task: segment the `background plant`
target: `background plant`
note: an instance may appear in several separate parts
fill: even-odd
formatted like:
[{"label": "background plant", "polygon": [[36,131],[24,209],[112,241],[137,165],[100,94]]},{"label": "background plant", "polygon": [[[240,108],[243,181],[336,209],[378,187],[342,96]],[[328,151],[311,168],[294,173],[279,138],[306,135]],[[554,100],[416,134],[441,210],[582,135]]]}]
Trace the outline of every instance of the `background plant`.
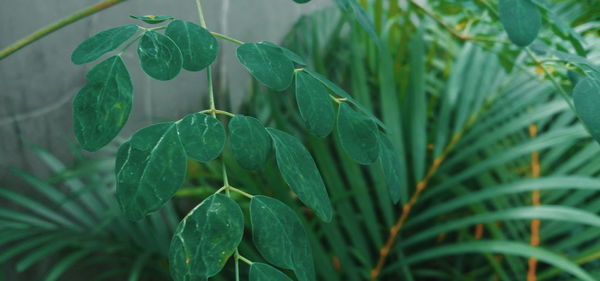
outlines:
[{"label": "background plant", "polygon": [[[465,2],[459,6],[447,0],[427,7],[416,2],[401,7],[391,4],[384,10],[385,1],[363,2],[366,12],[357,3],[340,1],[340,6],[351,17],[350,21],[332,9],[302,21],[290,36],[287,46],[303,55],[319,73],[328,73],[363,105],[362,110],[381,117],[390,136],[392,145],[405,156],[393,163],[407,170],[400,178],[398,197],[404,205],[403,211],[393,207],[385,186],[380,168],[354,165],[344,150],[343,139],[331,138],[325,145],[316,137],[305,137],[330,190],[338,219],[327,225],[311,219],[313,213],[307,209],[308,235],[314,246],[318,277],[328,280],[359,280],[371,278],[382,256],[389,256],[377,277],[385,278],[456,280],[494,278],[505,280],[521,280],[533,266],[521,258],[535,257],[553,266],[540,265],[539,279],[564,279],[575,274],[580,280],[597,276],[594,260],[597,255],[597,226],[595,191],[599,184],[590,177],[597,173],[594,157],[598,151],[570,110],[569,88],[577,83],[577,72],[593,79],[593,50],[581,43],[581,34],[591,41],[597,27],[593,23],[580,26],[576,32],[567,27],[592,20],[595,5],[584,2],[560,4],[537,7],[547,28],[543,28],[539,40],[528,50],[505,43],[496,4],[483,1]],[[303,135],[307,122],[296,115],[293,99],[274,99],[259,86],[249,106],[271,104],[251,110],[267,124]],[[266,189],[283,184],[270,160],[263,173],[246,173],[230,160],[228,166],[236,176],[231,185],[239,180],[248,191]],[[529,219],[543,219],[540,249],[532,241]],[[274,195],[289,203],[292,198],[286,191],[273,190]],[[541,191],[541,202],[553,205],[526,207]],[[578,222],[585,226],[575,228],[570,224],[547,224],[547,220]],[[553,86],[537,81],[541,73],[552,79]],[[219,167],[210,164],[206,167],[219,177]],[[568,25],[561,28],[555,18],[557,14]],[[470,252],[484,253],[485,261],[477,255],[461,255]],[[449,254],[461,254],[457,259],[442,258]],[[197,189],[181,189],[180,196]],[[540,180],[522,180],[540,176]],[[587,273],[574,264],[582,264]],[[570,191],[546,192],[555,189]],[[574,232],[579,239],[570,239]],[[566,40],[556,40],[556,34]],[[567,260],[556,253],[566,254]]]}]

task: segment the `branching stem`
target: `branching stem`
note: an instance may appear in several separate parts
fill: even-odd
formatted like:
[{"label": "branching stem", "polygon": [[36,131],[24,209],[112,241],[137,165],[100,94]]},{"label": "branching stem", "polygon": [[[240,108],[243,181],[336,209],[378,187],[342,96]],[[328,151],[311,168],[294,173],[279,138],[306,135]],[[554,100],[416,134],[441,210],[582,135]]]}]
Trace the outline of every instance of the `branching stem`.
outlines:
[{"label": "branching stem", "polygon": [[0,51],[0,60],[1,60],[20,49],[42,38],[47,35],[68,25],[79,20],[103,10],[124,1],[125,0],[106,0],[74,13],[51,24],[46,26],[8,46]]},{"label": "branching stem", "polygon": [[210,33],[214,36],[219,38],[241,45],[245,43],[241,41],[226,35],[211,31]]}]

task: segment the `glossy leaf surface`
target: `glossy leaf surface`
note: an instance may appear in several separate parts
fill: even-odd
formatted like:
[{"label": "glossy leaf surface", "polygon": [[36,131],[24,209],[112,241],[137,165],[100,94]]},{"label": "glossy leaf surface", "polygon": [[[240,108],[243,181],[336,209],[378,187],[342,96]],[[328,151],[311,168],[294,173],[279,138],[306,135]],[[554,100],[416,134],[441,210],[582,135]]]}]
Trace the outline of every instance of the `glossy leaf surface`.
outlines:
[{"label": "glossy leaf surface", "polygon": [[225,131],[220,121],[209,115],[201,113],[195,113],[188,115],[179,122],[177,124],[177,128],[178,134],[188,157],[201,162],[207,162],[218,157],[223,149],[225,142]]},{"label": "glossy leaf surface", "polygon": [[302,71],[296,73],[296,86],[295,93],[300,115],[304,121],[308,130],[319,137],[327,136],[331,131],[335,123],[335,114],[332,105],[332,101],[326,88],[317,80],[308,74],[307,74]]},{"label": "glossy leaf surface", "polygon": [[178,137],[175,122],[156,124],[142,129],[137,132],[125,143],[119,149],[117,155],[115,169],[117,181],[117,198],[125,216],[133,220],[139,220],[147,214],[158,209],[173,196],[183,183],[186,171],[186,156],[182,145]]},{"label": "glossy leaf surface", "polygon": [[294,69],[293,63],[283,52],[278,46],[275,46],[271,43],[260,42],[258,43],[246,43],[238,47],[236,53],[239,61],[250,73],[256,79],[270,88],[280,91],[287,89],[291,83]]},{"label": "glossy leaf surface", "polygon": [[370,119],[358,113],[345,103],[341,103],[338,114],[337,126],[338,136],[343,148],[353,160],[360,164],[367,165],[376,161],[379,154],[379,148],[377,134],[377,129],[375,123]]},{"label": "glossy leaf surface", "polygon": [[169,260],[171,276],[176,281],[185,281],[206,280],[220,272],[227,260],[231,256],[242,239],[244,227],[243,213],[237,203],[224,195],[214,194],[207,198],[190,212],[179,224],[172,239],[169,251]]},{"label": "glossy leaf surface", "polygon": [[600,142],[600,81],[597,81],[590,78],[585,78],[578,82],[573,91],[573,99],[577,115],[579,116],[593,137],[598,142]]},{"label": "glossy leaf surface", "polygon": [[282,176],[286,182],[298,196],[301,201],[316,212],[319,217],[326,222],[331,221],[332,215],[332,209],[328,194],[320,174],[312,157],[301,142],[293,136],[282,131],[271,128],[267,128],[268,131],[271,136],[275,148],[277,164]]},{"label": "glossy leaf surface", "polygon": [[232,152],[234,157],[240,166],[246,169],[257,170],[263,166],[271,152],[272,144],[271,138],[262,124],[257,118],[241,115],[237,115],[231,119],[228,126],[230,133],[229,139]]},{"label": "glossy leaf surface", "polygon": [[126,122],[130,113],[132,104],[132,87],[130,78],[127,70],[120,56],[113,56],[93,67],[87,74],[88,82],[79,92],[73,101],[73,113],[75,134],[79,142],[83,148],[89,151],[96,151],[103,147],[116,137]]},{"label": "glossy leaf surface", "polygon": [[532,43],[536,38],[541,26],[541,14],[537,6],[529,0],[499,0],[499,7],[500,19],[511,41],[519,46],[524,47]]},{"label": "glossy leaf surface", "polygon": [[139,43],[137,51],[143,71],[151,77],[158,80],[169,80],[178,75],[181,70],[183,62],[181,52],[175,43],[168,37],[154,31],[146,31],[142,37]]},{"label": "glossy leaf surface", "polygon": [[207,67],[214,61],[217,55],[219,46],[214,36],[207,30],[194,23],[180,20],[175,20],[169,24],[165,32],[165,34],[173,40],[179,48],[183,57],[183,68],[189,71],[199,71]]},{"label": "glossy leaf surface", "polygon": [[402,188],[407,188],[402,186],[404,182],[402,178],[407,176],[406,173],[406,168],[403,161],[399,158],[400,156],[394,149],[392,144],[385,134],[381,132],[378,132],[379,148],[380,146],[379,162],[382,168],[386,184],[391,198],[394,203],[398,203],[401,198]]},{"label": "glossy leaf surface", "polygon": [[91,62],[99,58],[103,55],[114,50],[134,35],[138,30],[138,26],[134,25],[127,25],[113,28],[98,33],[82,42],[72,53],[71,60],[74,64],[83,64]]},{"label": "glossy leaf surface", "polygon": [[293,281],[289,277],[280,271],[269,265],[262,263],[255,262],[250,265],[249,278],[250,281]]},{"label": "glossy leaf surface", "polygon": [[303,65],[307,65],[307,63],[305,59],[296,53],[282,46],[277,45],[273,43],[265,41],[261,42],[261,43],[273,46],[281,49],[283,53],[287,58],[296,63]]},{"label": "glossy leaf surface", "polygon": [[173,16],[165,15],[148,15],[142,16],[130,15],[131,18],[137,19],[145,22],[151,24],[157,24],[165,21],[174,19],[174,17]]},{"label": "glossy leaf surface", "polygon": [[270,263],[283,268],[292,269],[300,281],[311,281],[315,280],[315,274],[312,253],[306,232],[301,222],[294,212],[288,206],[276,199],[265,196],[258,195],[253,197],[250,204],[250,213],[251,219],[253,240],[255,245],[263,257]]}]

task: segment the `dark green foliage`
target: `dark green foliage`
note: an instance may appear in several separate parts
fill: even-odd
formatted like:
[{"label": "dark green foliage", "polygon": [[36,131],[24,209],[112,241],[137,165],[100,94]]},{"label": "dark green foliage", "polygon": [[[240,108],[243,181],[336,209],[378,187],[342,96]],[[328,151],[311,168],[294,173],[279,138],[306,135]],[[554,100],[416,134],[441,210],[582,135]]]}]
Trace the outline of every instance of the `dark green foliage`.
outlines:
[{"label": "dark green foliage", "polygon": [[181,52],[178,46],[169,37],[154,31],[146,31],[140,40],[137,51],[143,71],[151,77],[158,80],[169,80],[178,75],[182,68],[183,60]]},{"label": "dark green foliage", "polygon": [[249,280],[252,281],[292,281],[289,277],[278,270],[266,264],[260,263],[253,263],[250,265]]},{"label": "dark green foliage", "polygon": [[252,227],[252,234],[254,243],[261,254],[267,261],[277,266],[293,270],[300,281],[314,281],[315,277],[311,246],[310,245],[305,230],[300,221],[293,211],[283,203],[275,199],[264,196],[254,196],[251,201],[250,208]]},{"label": "dark green foliage", "polygon": [[308,130],[319,137],[324,137],[328,135],[333,128],[335,121],[335,117],[331,99],[328,92],[320,82],[308,74],[301,71],[295,74],[295,93],[300,115],[304,121]]},{"label": "dark green foliage", "polygon": [[273,141],[277,163],[280,173],[287,183],[297,195],[300,200],[309,207],[313,209],[321,219],[328,223],[332,218],[332,209],[328,194],[320,174],[310,154],[298,139],[282,131],[268,127],[268,131]]},{"label": "dark green foliage", "polygon": [[353,160],[360,164],[367,165],[376,161],[379,155],[379,149],[376,124],[372,120],[357,113],[351,107],[345,103],[341,103],[338,111],[337,126],[338,136],[340,140],[341,144],[344,149]]},{"label": "dark green foliage", "polygon": [[73,101],[73,115],[75,135],[83,148],[89,151],[96,151],[108,144],[121,130],[125,124],[130,114],[132,103],[132,87],[130,78],[127,70],[120,56],[113,56],[93,67],[87,74],[87,83],[79,92]]},{"label": "dark green foliage", "polygon": [[189,212],[183,220],[179,223],[172,240],[169,252],[169,261],[171,275],[175,281],[183,281],[206,280],[220,272],[227,260],[233,253],[242,239],[244,227],[243,213],[237,203],[226,196],[219,194],[213,194]]},{"label": "dark green foliage", "polygon": [[172,39],[179,48],[183,57],[183,68],[189,71],[199,71],[207,67],[215,60],[219,49],[219,45],[214,37],[210,32],[194,23],[180,20],[175,20],[170,23],[165,31],[165,35]]},{"label": "dark green foliage", "polygon": [[253,117],[240,115],[237,115],[231,119],[228,125],[230,134],[229,140],[231,149],[234,156],[239,165],[246,169],[255,170],[259,170],[265,163],[272,149],[272,143],[271,138],[264,127],[259,120]]},{"label": "dark green foliage", "polygon": [[511,41],[515,44],[521,47],[525,47],[533,42],[537,36],[541,26],[541,13],[534,3],[530,0],[499,0],[499,7],[500,19]]},{"label": "dark green foliage", "polygon": [[129,141],[121,145],[117,154],[115,169],[117,180],[117,197],[124,214],[132,220],[139,220],[149,213],[162,207],[173,195],[179,188],[183,182],[186,169],[186,156],[184,148],[178,135],[176,124],[171,122],[153,125],[140,130],[133,135]]},{"label": "dark green foliage", "polygon": [[283,52],[280,48],[275,46],[271,43],[261,42],[256,43],[246,43],[238,47],[236,53],[239,61],[258,81],[275,90],[281,91],[287,89],[291,83],[294,69],[293,63]]},{"label": "dark green foliage", "polygon": [[195,113],[186,116],[176,124],[177,126],[177,132],[179,137],[188,157],[201,162],[207,162],[216,158],[220,155],[225,143],[225,131],[221,123],[214,117],[201,113]]},{"label": "dark green foliage", "polygon": [[134,35],[139,29],[137,25],[128,25],[112,28],[98,33],[82,42],[74,51],[71,57],[71,61],[76,64],[83,64],[91,62],[99,58],[103,55],[114,50]]}]

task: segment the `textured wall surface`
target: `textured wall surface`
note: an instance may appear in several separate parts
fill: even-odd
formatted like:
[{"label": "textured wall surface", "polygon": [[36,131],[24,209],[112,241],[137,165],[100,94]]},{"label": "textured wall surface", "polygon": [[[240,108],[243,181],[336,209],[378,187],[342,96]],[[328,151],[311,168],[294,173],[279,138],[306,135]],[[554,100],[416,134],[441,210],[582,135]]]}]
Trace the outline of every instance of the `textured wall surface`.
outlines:
[{"label": "textured wall surface", "polygon": [[[69,161],[68,146],[75,142],[72,126],[70,102],[72,98],[85,83],[85,73],[94,63],[83,66],[72,65],[70,61],[70,53],[81,41],[95,33],[114,26],[137,23],[127,15],[168,14],[181,19],[198,22],[194,0],[128,0],[49,35],[37,42],[0,61],[0,185],[19,188],[23,183],[10,174],[7,168],[18,168],[42,177],[47,173],[28,147],[28,143],[37,145],[56,154],[65,161]],[[289,0],[203,0],[205,15],[209,29],[232,36],[243,41],[266,41],[279,42],[300,15],[332,4],[331,0],[314,0],[307,4],[299,5]],[[134,131],[155,121],[179,118],[185,114],[205,108],[206,83],[205,72],[183,72],[173,80],[165,82],[149,79],[141,71],[133,47],[124,56],[134,87],[134,107],[128,123],[120,136],[127,137]],[[99,1],[100,0],[1,0],[0,5],[0,49],[45,25]],[[239,105],[250,81],[245,69],[236,61],[234,44],[220,40],[221,53],[215,70],[219,94],[229,93],[230,102],[234,108]]]}]

